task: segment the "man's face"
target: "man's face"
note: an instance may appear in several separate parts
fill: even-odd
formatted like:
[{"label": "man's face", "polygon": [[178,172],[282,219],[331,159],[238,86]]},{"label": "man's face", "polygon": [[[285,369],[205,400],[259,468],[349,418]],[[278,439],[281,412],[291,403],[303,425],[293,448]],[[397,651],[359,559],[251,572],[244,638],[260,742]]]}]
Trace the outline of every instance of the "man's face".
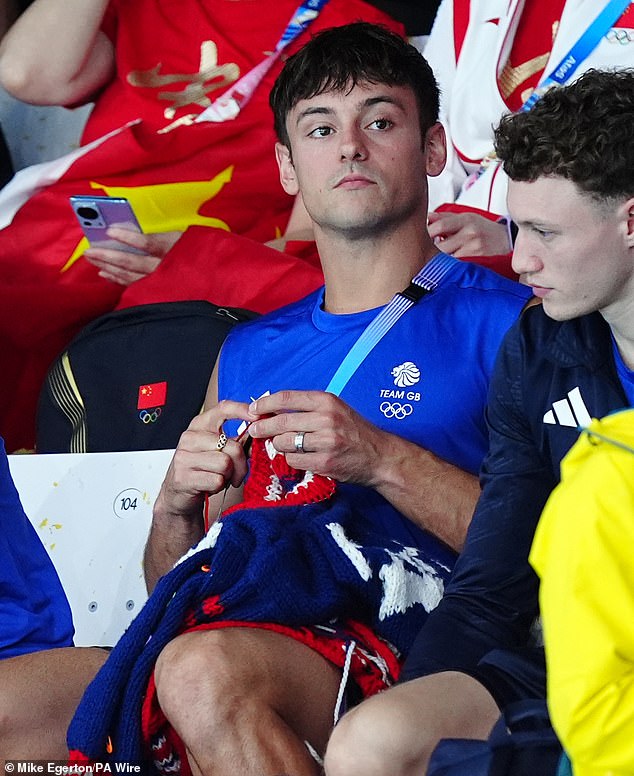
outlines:
[{"label": "man's face", "polygon": [[607,312],[621,307],[622,302],[629,307],[634,299],[634,247],[628,215],[632,202],[605,209],[580,190],[573,182],[558,176],[543,176],[532,182],[509,181],[508,210],[519,228],[513,256],[513,268],[542,300],[545,312],[556,320],[565,320],[595,311]]},{"label": "man's face", "polygon": [[292,153],[279,143],[276,147],[282,185],[289,195],[301,192],[306,209],[318,228],[345,234],[352,238],[365,238],[382,232],[409,219],[424,221],[427,207],[427,185],[425,173],[436,175],[443,169],[445,157],[444,132],[438,124],[428,131],[426,141],[422,140],[416,98],[410,88],[367,83],[354,86],[350,92],[326,92],[298,103],[290,112],[286,122]]}]

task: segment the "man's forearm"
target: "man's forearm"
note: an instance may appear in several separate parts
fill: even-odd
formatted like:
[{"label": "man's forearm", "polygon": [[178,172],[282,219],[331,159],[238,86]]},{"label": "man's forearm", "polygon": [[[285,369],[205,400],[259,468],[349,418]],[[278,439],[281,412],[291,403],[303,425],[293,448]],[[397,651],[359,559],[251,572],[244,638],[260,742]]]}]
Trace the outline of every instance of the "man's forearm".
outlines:
[{"label": "man's forearm", "polygon": [[202,515],[200,521],[190,520],[177,520],[171,519],[161,513],[160,509],[155,509],[152,524],[144,553],[144,573],[147,590],[151,593],[159,579],[172,568],[174,564],[188,549],[199,541],[203,535]]},{"label": "man's forearm", "polygon": [[[188,514],[175,511],[171,502],[165,499],[165,494],[162,490],[154,506],[152,523],[144,553],[144,575],[148,591],[152,592],[159,578],[169,571],[180,557],[201,540],[204,534],[203,507],[195,508],[193,513]],[[242,500],[242,488],[231,487],[208,497],[209,523],[215,522],[223,511]]]},{"label": "man's forearm", "polygon": [[390,435],[387,447],[378,467],[375,489],[404,515],[421,528],[429,531],[455,550],[461,551],[467,532],[480,493],[480,489],[477,477],[443,460],[426,450],[414,444]]}]

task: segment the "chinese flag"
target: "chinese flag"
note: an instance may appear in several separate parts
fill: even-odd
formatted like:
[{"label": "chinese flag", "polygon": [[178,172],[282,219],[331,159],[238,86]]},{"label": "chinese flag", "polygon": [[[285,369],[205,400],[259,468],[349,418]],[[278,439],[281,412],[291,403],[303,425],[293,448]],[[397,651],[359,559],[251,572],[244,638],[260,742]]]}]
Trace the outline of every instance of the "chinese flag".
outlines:
[{"label": "chinese flag", "polygon": [[240,307],[256,312],[265,313],[301,298],[323,284],[323,276],[315,243],[295,241],[286,244],[284,253],[250,239],[221,230],[192,225],[182,236],[154,272],[128,287],[119,299],[118,309],[145,304],[194,299],[204,299],[216,304]]},{"label": "chinese flag", "polygon": [[[182,3],[186,10],[178,20],[156,13],[156,0],[113,0],[117,15],[116,39],[117,77],[98,98],[83,139],[89,143],[67,157],[22,171],[0,192],[0,354],[0,432],[9,451],[34,446],[37,397],[50,364],[83,326],[117,305],[123,288],[100,277],[96,268],[81,257],[87,245],[68,201],[70,195],[108,195],[128,198],[145,233],[184,230],[191,226],[209,227],[265,242],[284,232],[293,201],[280,187],[274,152],[275,135],[267,97],[283,62],[277,60],[236,120],[223,122],[178,123],[165,116],[207,65],[203,62],[202,43],[213,48],[219,69],[236,65],[241,75],[250,71],[270,51],[296,8],[297,0],[279,0],[245,20],[239,3]],[[318,30],[362,18],[399,28],[386,14],[358,0],[330,0],[314,23],[289,46],[289,55]],[[195,98],[178,108],[177,119],[204,111],[203,100]],[[183,80],[171,85],[177,95],[166,102],[164,81],[171,83],[174,75],[184,73]],[[209,85],[210,99],[221,95],[212,78]],[[241,275],[240,283],[248,288],[251,278]]]},{"label": "chinese flag", "polygon": [[160,407],[166,404],[167,386],[167,382],[161,382],[143,385],[139,387],[137,407],[138,410]]}]

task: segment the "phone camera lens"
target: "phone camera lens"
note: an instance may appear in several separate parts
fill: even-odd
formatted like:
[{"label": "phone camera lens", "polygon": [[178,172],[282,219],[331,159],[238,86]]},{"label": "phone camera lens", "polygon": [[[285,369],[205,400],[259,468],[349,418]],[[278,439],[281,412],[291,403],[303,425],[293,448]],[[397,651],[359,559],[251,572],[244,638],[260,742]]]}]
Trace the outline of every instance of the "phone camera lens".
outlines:
[{"label": "phone camera lens", "polygon": [[82,206],[77,209],[78,215],[82,218],[88,220],[94,220],[99,217],[99,213],[95,208],[87,206]]}]

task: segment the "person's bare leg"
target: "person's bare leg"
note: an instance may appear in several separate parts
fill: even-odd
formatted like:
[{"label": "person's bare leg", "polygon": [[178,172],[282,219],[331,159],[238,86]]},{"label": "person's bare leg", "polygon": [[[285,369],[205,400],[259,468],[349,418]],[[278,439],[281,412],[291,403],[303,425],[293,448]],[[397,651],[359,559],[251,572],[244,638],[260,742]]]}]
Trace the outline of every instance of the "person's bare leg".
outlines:
[{"label": "person's bare leg", "polygon": [[365,701],[344,715],[334,730],[326,751],[325,768],[327,776],[351,776],[355,774],[366,776],[420,776],[425,773],[430,755],[440,738],[453,737],[485,739],[501,713],[491,695],[480,683],[467,675],[455,672],[446,672],[419,678],[396,686]]},{"label": "person's bare leg", "polygon": [[286,636],[262,629],[244,628],[225,629],[193,632],[176,638],[161,653],[155,669],[157,694],[162,710],[186,746],[193,772],[210,776],[315,776],[321,771],[303,743],[307,740],[322,756],[333,724],[333,714],[341,676],[341,672],[312,649]]},{"label": "person's bare leg", "polygon": [[66,731],[85,689],[107,657],[107,651],[96,648],[82,648],[69,647],[36,652],[0,660],[0,760],[23,759],[39,759],[64,760],[68,754],[66,743]]}]

